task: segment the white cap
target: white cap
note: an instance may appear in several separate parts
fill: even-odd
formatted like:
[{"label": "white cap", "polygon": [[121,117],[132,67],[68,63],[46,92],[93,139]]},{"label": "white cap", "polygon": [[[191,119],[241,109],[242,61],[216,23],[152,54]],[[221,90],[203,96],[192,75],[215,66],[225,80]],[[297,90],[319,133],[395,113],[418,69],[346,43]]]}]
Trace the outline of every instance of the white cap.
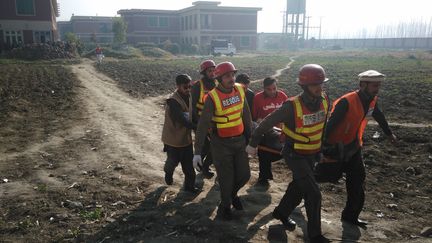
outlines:
[{"label": "white cap", "polygon": [[385,77],[385,75],[374,70],[367,70],[367,71],[360,73],[358,76],[359,81],[376,82],[380,82],[384,81]]}]

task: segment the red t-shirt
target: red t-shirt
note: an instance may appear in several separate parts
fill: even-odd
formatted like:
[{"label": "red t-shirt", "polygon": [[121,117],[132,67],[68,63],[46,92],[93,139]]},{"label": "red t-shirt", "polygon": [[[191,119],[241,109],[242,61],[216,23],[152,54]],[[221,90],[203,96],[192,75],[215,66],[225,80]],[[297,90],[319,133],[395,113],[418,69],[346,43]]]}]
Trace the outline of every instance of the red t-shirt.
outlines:
[{"label": "red t-shirt", "polygon": [[264,119],[267,115],[271,113],[275,110],[281,107],[284,102],[288,99],[287,95],[282,91],[278,90],[275,98],[265,96],[264,91],[262,91],[256,94],[254,98],[253,104],[252,115],[253,120],[255,121],[259,119]]}]

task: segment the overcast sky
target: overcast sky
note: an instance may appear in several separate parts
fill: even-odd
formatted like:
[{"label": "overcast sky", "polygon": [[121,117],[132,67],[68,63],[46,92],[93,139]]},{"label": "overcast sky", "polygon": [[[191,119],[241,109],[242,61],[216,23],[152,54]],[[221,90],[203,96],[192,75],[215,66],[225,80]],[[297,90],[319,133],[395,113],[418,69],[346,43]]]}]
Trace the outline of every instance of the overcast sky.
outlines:
[{"label": "overcast sky", "polygon": [[[403,21],[407,22],[412,21],[422,21],[428,23],[432,20],[432,0],[306,0],[306,15],[311,16],[310,21],[310,26],[319,26],[320,17],[322,17],[322,32],[323,36],[342,35],[349,33],[355,33],[362,29],[370,29],[380,25],[397,24]],[[133,8],[144,9],[159,9],[176,10],[191,6],[193,1],[185,0],[57,0],[60,4],[60,16],[57,20],[69,20],[72,14],[81,15],[115,16],[118,9],[129,9]],[[263,9],[258,13],[258,32],[281,32],[283,24],[283,12],[286,7],[286,0],[221,0],[221,6],[236,6],[259,7]],[[309,37],[318,36],[318,29],[309,31]]]}]

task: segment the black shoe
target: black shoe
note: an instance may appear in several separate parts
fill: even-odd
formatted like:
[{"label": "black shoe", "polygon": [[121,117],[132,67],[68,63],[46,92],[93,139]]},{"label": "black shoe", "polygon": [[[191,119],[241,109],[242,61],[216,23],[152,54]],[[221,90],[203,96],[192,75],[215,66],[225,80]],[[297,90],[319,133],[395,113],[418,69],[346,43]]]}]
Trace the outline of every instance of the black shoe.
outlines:
[{"label": "black shoe", "polygon": [[310,239],[310,243],[327,243],[331,242],[331,241],[322,235],[318,235],[318,236],[313,237]]},{"label": "black shoe", "polygon": [[366,228],[368,224],[368,222],[357,218],[358,219],[346,217],[342,216],[341,220],[351,224],[364,228]]},{"label": "black shoe", "polygon": [[215,174],[208,169],[203,169],[202,172],[203,177],[207,179],[211,179],[214,175]]},{"label": "black shoe", "polygon": [[172,185],[173,183],[173,176],[167,173],[165,173],[165,181],[167,185]]},{"label": "black shoe", "polygon": [[241,201],[239,197],[237,196],[232,199],[232,203],[233,207],[237,210],[243,210],[243,206]]},{"label": "black shoe", "polygon": [[223,207],[219,206],[217,212],[217,216],[224,220],[232,220],[233,216],[232,217],[232,212],[230,208],[231,207]]},{"label": "black shoe", "polygon": [[292,231],[296,228],[296,222],[289,217],[286,217],[286,218],[280,214],[280,212],[275,209],[272,214],[273,218],[280,220],[287,230]]},{"label": "black shoe", "polygon": [[185,188],[184,190],[191,193],[195,194],[201,192],[201,189],[200,189],[196,187],[185,187]]}]

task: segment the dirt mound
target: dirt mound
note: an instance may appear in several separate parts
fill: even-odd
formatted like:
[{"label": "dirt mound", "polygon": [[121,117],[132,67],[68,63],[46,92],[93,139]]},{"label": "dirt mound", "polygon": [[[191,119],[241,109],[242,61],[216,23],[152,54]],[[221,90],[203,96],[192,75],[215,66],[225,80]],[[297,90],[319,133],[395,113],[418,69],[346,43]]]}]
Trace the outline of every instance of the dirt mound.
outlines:
[{"label": "dirt mound", "polygon": [[74,58],[79,57],[77,50],[74,44],[67,43],[61,42],[56,42],[52,43],[27,44],[21,47],[14,48],[6,52],[6,57],[14,59],[35,60],[49,60],[53,59]]}]

